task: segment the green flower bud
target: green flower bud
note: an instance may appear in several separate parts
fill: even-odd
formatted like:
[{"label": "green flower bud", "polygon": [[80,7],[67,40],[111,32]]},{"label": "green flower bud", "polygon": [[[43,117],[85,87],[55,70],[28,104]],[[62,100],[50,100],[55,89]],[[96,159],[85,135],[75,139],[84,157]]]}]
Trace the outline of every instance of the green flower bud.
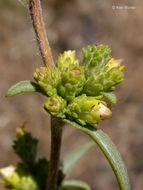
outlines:
[{"label": "green flower bud", "polygon": [[85,83],[84,68],[80,66],[79,65],[79,61],[75,59],[75,51],[68,51],[66,52],[65,52],[61,55],[58,57],[57,66],[61,73],[61,80],[59,84],[58,85],[58,94],[68,101],[70,101],[82,91],[84,83]]},{"label": "green flower bud", "polygon": [[37,183],[33,177],[21,167],[21,165],[16,166],[18,167],[13,166],[9,166],[0,170],[0,173],[3,179],[3,181],[2,182],[7,186],[5,187],[10,187],[10,189],[21,190],[40,190],[40,189]]},{"label": "green flower bud", "polygon": [[72,102],[72,103],[69,104],[67,108],[67,114],[71,120],[75,120],[79,123],[83,125],[89,124],[93,126],[95,126],[101,121],[111,117],[112,113],[110,109],[108,108],[106,103],[100,100],[103,97],[89,97],[84,94],[80,96],[75,98]]},{"label": "green flower bud", "polygon": [[47,101],[44,105],[45,110],[47,111],[52,115],[56,117],[63,118],[65,118],[66,105],[66,101],[64,99],[57,95],[54,95],[54,96],[47,98]]},{"label": "green flower bud", "polygon": [[78,66],[79,64],[77,59],[75,59],[75,51],[68,50],[70,51],[65,51],[64,53],[59,56],[58,55],[58,59],[56,65],[58,68],[60,72],[61,70],[61,72],[68,68],[70,65]]},{"label": "green flower bud", "polygon": [[70,101],[74,99],[75,97],[76,96],[82,91],[84,83],[85,83],[85,79],[83,67],[79,66],[76,66],[76,67],[72,65],[73,66],[69,66],[69,68],[65,69],[66,70],[61,73],[61,81],[58,86],[58,94],[68,101]]},{"label": "green flower bud", "polygon": [[109,47],[104,45],[100,45],[98,46],[88,46],[86,50],[85,48],[82,49],[83,57],[82,65],[83,65],[85,69],[85,74],[87,79],[90,75],[94,75],[97,69],[99,69],[99,70],[108,63],[111,58],[110,55],[111,51]]},{"label": "green flower bud", "polygon": [[96,47],[94,46],[90,47],[89,45],[86,51],[86,49],[83,49],[83,60],[82,65],[84,65],[85,69],[86,82],[84,87],[83,92],[87,94],[87,95],[96,96],[101,94],[101,92],[109,92],[114,90],[115,88],[114,86],[124,81],[124,76],[122,72],[121,73],[122,68],[116,63],[110,63],[112,60],[109,54],[110,54],[111,50],[108,47],[108,46],[101,45]]},{"label": "green flower bud", "polygon": [[37,68],[35,74],[34,72],[34,77],[35,79],[43,90],[48,96],[51,96],[57,93],[56,87],[57,87],[59,80],[60,76],[58,70],[55,68],[51,70],[47,67],[39,67],[41,68]]}]

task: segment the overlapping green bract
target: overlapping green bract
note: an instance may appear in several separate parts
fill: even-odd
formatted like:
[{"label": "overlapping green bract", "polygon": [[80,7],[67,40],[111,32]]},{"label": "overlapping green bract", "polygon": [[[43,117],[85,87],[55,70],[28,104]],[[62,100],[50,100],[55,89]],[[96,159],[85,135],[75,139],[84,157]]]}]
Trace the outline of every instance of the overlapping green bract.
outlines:
[{"label": "overlapping green bract", "polygon": [[117,66],[110,68],[110,65],[109,67],[108,63],[111,59],[110,54],[111,51],[109,47],[108,49],[108,46],[101,45],[96,47],[94,46],[90,47],[89,45],[87,49],[83,49],[83,58],[82,65],[84,65],[85,71],[86,81],[83,92],[90,96],[97,96],[101,94],[101,92],[110,92],[114,90],[115,89],[114,87],[115,85],[124,81],[124,77],[122,72],[120,70],[119,66]]},{"label": "overlapping green bract", "polygon": [[111,58],[110,55],[111,51],[109,47],[104,45],[100,45],[98,46],[88,46],[87,49],[83,48],[82,51],[83,56],[82,65],[84,66],[85,70],[85,74],[86,78],[87,78],[96,73],[97,71],[98,70],[103,69],[104,66],[108,63]]},{"label": "overlapping green bract", "polygon": [[[80,96],[75,98],[73,102],[69,104],[67,108],[70,119],[74,118],[77,122],[83,125],[89,124],[93,126],[95,126],[99,123],[98,122],[103,120],[111,116],[111,112],[110,109],[107,108],[107,104],[103,101],[99,100],[102,98],[100,97],[88,97],[84,94]],[[106,110],[106,112],[103,111],[104,107]]]},{"label": "overlapping green bract", "polygon": [[59,84],[58,85],[58,94],[64,98],[65,100],[70,101],[74,99],[82,90],[85,82],[84,70],[82,66],[79,66],[79,62],[76,58],[75,60],[75,51],[69,51],[65,52],[61,55],[59,57],[57,62],[57,66],[61,74],[61,79]]},{"label": "overlapping green bract", "polygon": [[59,81],[60,75],[59,76],[59,71],[55,68],[52,70],[51,70],[47,67],[39,67],[41,68],[37,68],[35,74],[34,72],[34,77],[35,79],[38,83],[41,88],[48,96],[51,96],[57,93],[57,86]]},{"label": "overlapping green bract", "polygon": [[68,101],[70,101],[72,100],[82,91],[83,87],[85,81],[84,72],[83,68],[80,66],[76,66],[70,65],[69,67],[64,70],[61,74],[61,80],[58,86],[58,92],[60,96],[61,96]]},{"label": "overlapping green bract", "polygon": [[75,51],[68,50],[70,51],[66,51],[62,54],[58,56],[58,59],[56,63],[56,66],[60,72],[62,72],[70,66],[72,65],[74,66],[78,66],[79,64],[79,63],[78,59],[75,58]]},{"label": "overlapping green bract", "polygon": [[[116,98],[113,93],[110,92],[115,89],[115,85],[123,81],[123,74],[121,70],[120,64],[118,64],[118,61],[114,62],[110,55],[111,51],[108,46],[101,45],[99,46],[88,46],[87,49],[83,49],[83,61],[80,67],[79,62],[75,57],[75,51],[66,51],[58,57],[55,68],[51,70],[47,67],[42,67],[36,70],[34,77],[44,92],[48,97],[47,101],[43,107],[52,115],[59,118],[69,118],[78,122],[83,125],[89,124],[93,126],[97,125],[98,122],[110,117],[111,113],[106,103],[101,99],[104,97],[113,103],[116,103]],[[110,115],[102,117],[105,112]],[[100,109],[101,101],[102,103],[102,109]],[[97,96],[100,96],[101,100],[99,100]]]},{"label": "overlapping green bract", "polygon": [[65,118],[66,106],[66,101],[61,97],[57,95],[53,95],[53,96],[47,98],[47,100],[45,104],[44,103],[44,108],[52,115],[56,117],[63,118]]}]

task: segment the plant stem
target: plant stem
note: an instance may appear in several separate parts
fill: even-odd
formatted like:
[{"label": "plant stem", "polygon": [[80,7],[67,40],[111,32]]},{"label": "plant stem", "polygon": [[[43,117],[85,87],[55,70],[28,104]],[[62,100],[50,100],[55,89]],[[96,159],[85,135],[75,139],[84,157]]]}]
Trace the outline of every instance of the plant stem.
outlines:
[{"label": "plant stem", "polygon": [[60,158],[60,154],[62,139],[62,133],[64,124],[63,121],[60,120],[56,118],[52,117],[51,118],[51,147],[50,162],[48,175],[48,179],[47,190],[54,190],[56,189],[58,173]]},{"label": "plant stem", "polygon": [[[43,61],[44,65],[50,67],[50,69],[54,68],[55,65],[54,64],[50,48],[49,43],[47,38],[43,20],[42,15],[42,11],[40,3],[40,0],[29,0],[29,8],[33,24],[33,25],[36,35],[37,40],[41,54]],[[59,167],[60,155],[61,145],[62,139],[62,135],[63,127],[64,123],[60,120],[57,119],[53,117],[51,117],[51,148],[50,163],[49,167],[48,176],[47,190],[56,190],[58,171]]]},{"label": "plant stem", "polygon": [[45,66],[49,66],[52,69],[54,66],[54,64],[50,48],[48,40],[46,33],[42,16],[42,11],[40,3],[40,0],[30,0],[29,3],[29,8],[33,24],[34,29],[36,34],[36,36],[38,43],[41,54],[43,61],[43,62]]}]

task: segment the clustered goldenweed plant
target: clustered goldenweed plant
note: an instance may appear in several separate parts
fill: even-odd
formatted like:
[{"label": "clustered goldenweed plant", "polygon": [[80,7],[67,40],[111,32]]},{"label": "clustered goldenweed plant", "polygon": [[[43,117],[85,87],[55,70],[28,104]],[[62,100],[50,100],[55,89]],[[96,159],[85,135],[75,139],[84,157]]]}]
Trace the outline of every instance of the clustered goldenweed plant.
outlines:
[{"label": "clustered goldenweed plant", "polygon": [[[44,108],[51,116],[51,151],[50,162],[45,158],[37,158],[37,146],[38,140],[32,137],[32,135],[24,130],[24,126],[17,130],[17,138],[14,142],[13,149],[20,159],[20,162],[15,166],[12,165],[0,170],[1,175],[3,178],[2,182],[8,189],[13,190],[65,190],[72,187],[88,190],[91,188],[85,182],[77,180],[67,180],[65,179],[76,162],[96,143],[105,155],[111,166],[115,174],[121,190],[130,190],[126,169],[118,151],[109,138],[102,130],[96,128],[99,122],[109,118],[112,116],[111,103],[116,103],[116,97],[114,93],[115,87],[118,84],[124,81],[124,76],[122,71],[124,67],[121,64],[121,60],[116,60],[110,55],[111,51],[109,47],[104,45],[94,46],[90,46],[82,49],[83,58],[81,62],[76,58],[76,52],[70,50],[65,52],[59,56],[55,64],[53,62],[47,39],[46,37],[40,10],[40,4],[39,0],[29,0],[32,21],[35,30],[41,53],[45,66],[36,69],[33,75],[36,82],[28,81],[22,81],[11,87],[8,91],[6,96],[10,97],[25,92],[39,92],[46,97]],[[62,130],[65,123],[71,124],[71,125],[87,134],[94,141],[80,147],[65,158],[64,160],[60,162],[60,151],[62,134]]]},{"label": "clustered goldenweed plant", "polygon": [[121,71],[122,67],[117,61],[110,57],[110,48],[103,45],[94,46],[83,49],[83,59],[80,66],[79,64],[79,60],[75,58],[75,51],[66,51],[58,57],[55,68],[51,70],[49,67],[42,67],[38,68],[34,74],[34,77],[37,82],[43,93],[48,96],[46,103],[45,102],[44,107],[52,116],[63,119],[67,118],[73,121],[73,120],[82,125],[86,125],[97,126],[98,123],[103,120],[111,117],[112,113],[109,107],[111,107],[102,99],[105,97],[113,103],[117,102],[116,101],[115,95],[111,92],[115,89],[115,85],[123,81],[123,74]]}]

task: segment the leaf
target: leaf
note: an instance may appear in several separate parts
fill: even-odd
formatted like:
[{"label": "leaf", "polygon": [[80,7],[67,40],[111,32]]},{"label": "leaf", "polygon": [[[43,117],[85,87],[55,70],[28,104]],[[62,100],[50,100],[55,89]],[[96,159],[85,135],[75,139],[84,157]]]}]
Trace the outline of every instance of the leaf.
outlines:
[{"label": "leaf", "polygon": [[20,81],[20,82],[16,84],[11,87],[10,88],[7,93],[6,96],[7,97],[16,96],[14,95],[20,94],[26,92],[41,92],[39,85],[31,81],[26,80],[24,81]]},{"label": "leaf", "polygon": [[101,94],[110,101],[115,104],[117,100],[115,94],[111,92],[102,92]]},{"label": "leaf", "polygon": [[94,145],[94,143],[92,142],[88,142],[90,143],[87,143],[71,152],[70,154],[65,157],[62,163],[63,165],[63,174],[66,175],[70,173],[70,171],[79,160],[80,159],[84,156],[85,153],[91,149]]},{"label": "leaf", "polygon": [[98,146],[101,150],[107,159],[111,166],[113,170],[115,175],[116,175],[117,180],[121,190],[130,190],[129,180],[128,179],[128,175],[126,169],[119,152],[118,151],[115,146],[107,135],[101,130],[99,130],[95,128],[87,126],[85,127],[81,126],[78,124],[69,120],[65,119],[64,120],[65,122],[72,125],[76,128],[87,134]]},{"label": "leaf", "polygon": [[13,141],[13,146],[12,146],[14,150],[17,155],[21,160],[23,164],[27,167],[29,168],[27,169],[31,169],[32,168],[36,161],[37,151],[37,147],[38,141],[37,139],[32,137],[31,133],[27,132],[25,132],[23,128],[19,128],[17,131],[17,136],[16,140]]},{"label": "leaf", "polygon": [[90,188],[88,184],[82,181],[78,180],[66,180],[68,181],[64,181],[62,184],[62,188],[59,190],[63,190],[68,188],[69,187],[73,187],[80,188],[84,190],[90,190]]},{"label": "leaf", "polygon": [[38,184],[39,184],[40,190],[45,190],[47,185],[48,175],[48,171],[49,163],[47,159],[45,158],[42,158],[38,159],[38,160],[34,167],[34,172],[33,174]]}]

